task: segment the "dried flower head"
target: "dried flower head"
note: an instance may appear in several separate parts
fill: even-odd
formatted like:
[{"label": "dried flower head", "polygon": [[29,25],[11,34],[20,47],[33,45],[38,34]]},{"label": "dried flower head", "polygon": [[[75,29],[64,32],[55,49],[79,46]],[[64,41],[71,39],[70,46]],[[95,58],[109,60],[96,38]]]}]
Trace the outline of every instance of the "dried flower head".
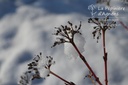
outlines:
[{"label": "dried flower head", "polygon": [[92,27],[95,29],[92,33],[94,38],[96,37],[97,34],[97,42],[98,40],[101,36],[101,31],[111,30],[109,29],[114,28],[115,28],[116,24],[116,22],[114,21],[109,20],[109,17],[107,17],[102,19],[98,18],[92,18],[88,19],[88,23],[92,23],[96,25],[97,26]]},{"label": "dried flower head", "polygon": [[31,81],[31,80],[43,78],[48,77],[50,73],[50,69],[51,65],[52,65],[56,62],[52,60],[54,59],[50,56],[45,56],[47,57],[42,56],[42,53],[41,53],[35,57],[32,61],[32,62],[28,64],[28,70],[21,76],[21,80],[17,83],[20,85],[30,85]]},{"label": "dried flower head", "polygon": [[18,85],[31,85],[31,74],[27,72],[25,72],[22,76],[21,74],[20,81],[19,80]]},{"label": "dried flower head", "polygon": [[50,69],[51,65],[52,65],[56,62],[52,60],[54,59],[50,56],[43,57],[41,52],[40,54],[35,57],[32,62],[28,64],[28,72],[33,74],[32,80],[36,78],[38,79],[48,77],[50,73]]},{"label": "dried flower head", "polygon": [[53,34],[59,37],[55,38],[58,40],[56,41],[55,41],[53,46],[51,47],[56,47],[54,46],[59,45],[66,42],[71,43],[73,42],[74,36],[74,35],[78,33],[78,34],[82,34],[81,33],[79,30],[81,29],[81,21],[79,26],[76,25],[74,27],[73,25],[69,20],[68,22],[69,26],[65,25],[66,26],[62,25],[60,26],[62,27],[55,27],[56,30],[57,28],[56,33]]}]

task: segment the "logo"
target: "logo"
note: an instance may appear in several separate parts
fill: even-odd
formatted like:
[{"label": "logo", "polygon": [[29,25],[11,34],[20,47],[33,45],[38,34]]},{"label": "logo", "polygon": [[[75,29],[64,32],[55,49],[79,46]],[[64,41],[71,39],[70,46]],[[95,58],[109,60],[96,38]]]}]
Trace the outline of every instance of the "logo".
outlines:
[{"label": "logo", "polygon": [[91,16],[94,17],[95,16],[97,12],[94,12],[94,9],[96,9],[95,5],[92,4],[88,6],[88,10],[92,11],[91,12]]},{"label": "logo", "polygon": [[[121,6],[113,6],[109,7],[109,6],[98,5],[98,6],[92,4],[88,6],[88,10],[90,10],[91,17],[105,17],[109,16],[114,17],[120,17],[120,13],[124,11],[125,11],[126,8]],[[121,17],[122,17],[122,16],[121,15]]]}]

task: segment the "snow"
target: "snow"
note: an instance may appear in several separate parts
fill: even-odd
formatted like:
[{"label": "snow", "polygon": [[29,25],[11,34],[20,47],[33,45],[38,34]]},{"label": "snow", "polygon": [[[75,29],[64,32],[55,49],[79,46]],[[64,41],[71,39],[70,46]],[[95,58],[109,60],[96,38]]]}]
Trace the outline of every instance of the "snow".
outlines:
[{"label": "snow", "polygon": [[[0,85],[16,85],[19,80],[20,76],[27,70],[27,65],[40,51],[45,56],[52,56],[57,63],[51,67],[51,70],[67,80],[74,82],[77,85],[82,85],[86,84],[88,85],[92,85],[88,79],[84,79],[85,75],[87,75],[88,71],[84,64],[78,57],[72,61],[67,57],[66,53],[71,53],[74,57],[75,52],[71,52],[70,45],[66,51],[70,51],[65,53],[65,45],[61,45],[54,48],[51,48],[55,40],[55,36],[51,35],[54,33],[54,27],[58,27],[58,26],[67,24],[67,21],[70,21],[75,24],[79,24],[79,21],[82,21],[82,26],[81,30],[83,35],[80,39],[80,43],[76,38],[78,44],[79,50],[80,48],[82,53],[87,59],[97,75],[98,75],[102,82],[104,82],[104,78],[103,71],[104,73],[103,64],[103,60],[102,58],[103,54],[102,50],[101,39],[100,38],[98,45],[93,38],[92,33],[91,35],[93,29],[91,25],[88,24],[88,19],[90,15],[90,12],[87,7],[91,4],[96,2],[93,0],[80,0],[82,1],[76,0],[72,1],[72,0],[34,0],[0,0]],[[108,55],[108,59],[109,85],[126,85],[128,82],[128,55],[127,50],[128,52],[128,31],[121,26],[117,26],[117,28],[106,32],[106,43]],[[35,82],[31,85],[64,85],[64,83],[53,75],[49,75],[51,76],[44,80]],[[124,12],[120,12],[121,17],[118,18],[128,25],[128,18],[127,14],[128,12],[127,10]],[[118,4],[119,6],[121,5],[112,1],[112,6]]]}]

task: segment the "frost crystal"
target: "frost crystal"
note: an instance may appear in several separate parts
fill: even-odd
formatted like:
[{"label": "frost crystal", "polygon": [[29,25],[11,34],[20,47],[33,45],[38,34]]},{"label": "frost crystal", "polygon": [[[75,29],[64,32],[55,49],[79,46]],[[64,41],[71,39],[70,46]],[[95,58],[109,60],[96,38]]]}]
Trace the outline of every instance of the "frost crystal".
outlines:
[{"label": "frost crystal", "polygon": [[[68,57],[75,58],[79,55],[78,54],[72,45],[73,44],[65,43],[64,46],[64,52]],[[76,34],[74,37],[74,41],[80,52],[83,53],[84,52],[85,38],[79,34]]]},{"label": "frost crystal", "polygon": [[81,21],[79,25],[80,26],[74,25],[70,22],[68,20],[68,25],[63,26],[62,24],[61,27],[56,28],[57,30],[55,31],[57,32],[53,34],[57,36],[57,41],[55,41],[54,45],[51,47],[56,47],[54,46],[59,45],[63,43],[64,43],[64,50],[66,55],[68,56],[75,57],[75,59],[78,55],[78,52],[77,54],[76,49],[74,49],[73,45],[75,44],[81,53],[85,50],[84,49],[85,40],[82,36],[82,33],[80,32],[81,26]]}]

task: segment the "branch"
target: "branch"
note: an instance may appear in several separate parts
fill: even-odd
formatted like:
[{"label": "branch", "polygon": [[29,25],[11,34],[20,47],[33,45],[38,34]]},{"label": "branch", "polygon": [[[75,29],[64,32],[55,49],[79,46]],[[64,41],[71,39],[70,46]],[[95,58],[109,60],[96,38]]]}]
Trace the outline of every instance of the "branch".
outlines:
[{"label": "branch", "polygon": [[64,79],[58,75],[51,71],[50,72],[51,74],[63,81],[68,85],[76,85],[72,82],[70,82]]},{"label": "branch", "polygon": [[107,65],[107,54],[105,44],[105,31],[107,30],[102,30],[103,36],[103,45],[104,57],[103,55],[104,63],[105,75],[105,85],[108,85],[108,78]]},{"label": "branch", "polygon": [[127,26],[121,21],[119,21],[120,24],[127,30],[128,30],[128,26]]}]

